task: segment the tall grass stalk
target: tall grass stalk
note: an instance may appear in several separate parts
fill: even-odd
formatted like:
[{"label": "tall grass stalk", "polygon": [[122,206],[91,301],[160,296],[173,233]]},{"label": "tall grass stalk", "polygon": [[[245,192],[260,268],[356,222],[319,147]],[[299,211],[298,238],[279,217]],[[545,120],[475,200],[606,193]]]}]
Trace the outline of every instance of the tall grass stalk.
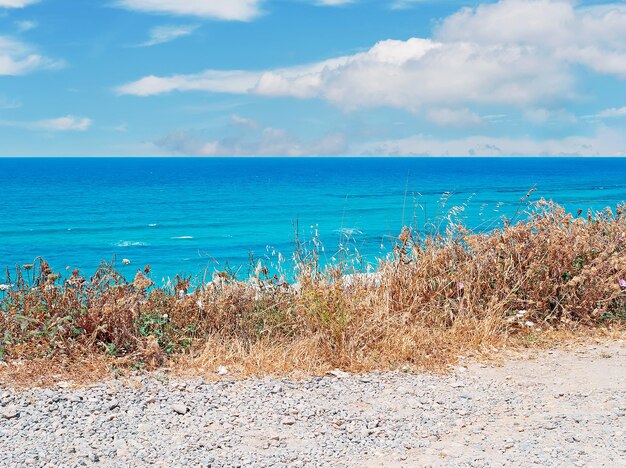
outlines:
[{"label": "tall grass stalk", "polygon": [[188,278],[178,278],[167,287],[155,287],[149,279],[149,266],[129,282],[111,264],[104,262],[90,279],[75,271],[66,279],[54,273],[43,259],[7,272],[6,283],[0,287],[0,358],[9,362],[20,360],[61,360],[73,356],[106,358],[116,365],[152,368],[175,362],[203,370],[226,364],[250,373],[309,371],[338,367],[353,371],[409,365],[430,366],[444,365],[460,353],[505,346],[512,338],[539,334],[549,330],[587,330],[601,326],[623,327],[626,322],[626,217],[623,206],[580,217],[569,214],[561,207],[545,201],[532,204],[524,218],[486,233],[475,233],[451,221],[443,232],[433,231],[425,237],[406,227],[398,237],[393,255],[381,261],[374,273],[352,274],[344,259],[323,269],[320,265],[321,245],[306,246],[298,240],[293,258],[297,264],[295,281],[289,283],[277,275],[270,277],[262,262],[254,261],[250,281],[240,281],[227,272],[216,272],[211,280],[192,290]]}]

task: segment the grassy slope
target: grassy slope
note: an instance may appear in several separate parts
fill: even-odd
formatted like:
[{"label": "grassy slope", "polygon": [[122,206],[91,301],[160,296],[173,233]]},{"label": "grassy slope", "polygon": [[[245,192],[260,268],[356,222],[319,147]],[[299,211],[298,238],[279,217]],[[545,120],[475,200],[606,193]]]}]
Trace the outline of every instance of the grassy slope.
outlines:
[{"label": "grassy slope", "polygon": [[314,251],[299,266],[298,283],[295,287],[264,276],[262,267],[249,282],[240,282],[219,273],[210,284],[191,292],[185,279],[170,288],[154,288],[142,273],[129,283],[106,264],[89,281],[75,272],[66,280],[53,273],[43,261],[20,268],[10,277],[11,287],[0,294],[0,357],[10,364],[9,368],[51,374],[63,369],[97,376],[112,368],[155,368],[176,363],[202,372],[224,364],[248,373],[317,372],[336,367],[356,371],[414,366],[425,368],[442,368],[462,353],[480,352],[513,344],[544,343],[549,336],[623,332],[626,321],[626,287],[619,281],[626,279],[626,218],[621,207],[615,215],[608,210],[584,218],[574,217],[552,203],[540,202],[526,220],[486,234],[474,234],[458,226],[421,240],[406,228],[399,237],[394,259],[382,262],[374,275],[352,275],[348,281],[338,266],[319,271]]}]

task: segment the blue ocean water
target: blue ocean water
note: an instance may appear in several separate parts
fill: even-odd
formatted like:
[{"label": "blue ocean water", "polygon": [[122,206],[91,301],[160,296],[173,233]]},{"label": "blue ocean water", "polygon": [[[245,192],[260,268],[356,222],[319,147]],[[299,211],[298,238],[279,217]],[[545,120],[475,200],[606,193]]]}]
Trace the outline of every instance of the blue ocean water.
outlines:
[{"label": "blue ocean water", "polygon": [[[294,249],[295,225],[300,238],[309,239],[317,232],[324,246],[325,260],[331,260],[342,244],[356,248],[371,261],[384,256],[403,225],[411,225],[421,230],[455,206],[465,206],[459,214],[469,226],[481,230],[490,229],[503,215],[515,213],[520,199],[534,186],[533,200],[543,197],[565,205],[570,210],[611,207],[626,200],[626,159],[514,158],[327,158],[305,159],[275,158],[200,159],[196,158],[10,158],[0,159],[0,266],[31,263],[35,257],[42,256],[56,269],[77,268],[90,275],[101,261],[116,256],[119,264],[130,277],[137,268],[150,263],[155,280],[178,274],[200,275],[205,271],[224,270],[225,263],[245,274],[251,252],[255,257],[277,259],[279,252],[288,260]],[[131,260],[131,266],[121,266],[123,257]]]}]

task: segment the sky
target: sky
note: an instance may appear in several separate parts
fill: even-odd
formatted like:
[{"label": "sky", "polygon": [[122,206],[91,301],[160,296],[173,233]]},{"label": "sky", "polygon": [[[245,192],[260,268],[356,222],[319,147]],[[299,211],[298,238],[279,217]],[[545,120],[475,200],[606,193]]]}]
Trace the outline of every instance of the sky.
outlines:
[{"label": "sky", "polygon": [[626,2],[543,0],[466,1],[451,0],[0,0],[0,156],[562,156],[626,156]]}]

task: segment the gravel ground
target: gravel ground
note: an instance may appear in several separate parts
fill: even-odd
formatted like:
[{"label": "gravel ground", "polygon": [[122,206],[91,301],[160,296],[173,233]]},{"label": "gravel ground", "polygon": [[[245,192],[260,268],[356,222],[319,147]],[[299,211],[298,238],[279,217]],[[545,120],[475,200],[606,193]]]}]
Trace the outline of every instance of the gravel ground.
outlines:
[{"label": "gravel ground", "polygon": [[271,379],[209,383],[201,380],[174,381],[152,376],[129,381],[111,381],[83,389],[58,388],[22,391],[0,388],[0,466],[219,466],[626,466],[626,347],[613,343],[547,352],[511,360],[503,367],[489,367],[474,363],[458,368],[450,376],[414,375],[400,373],[342,374],[302,381]]}]

